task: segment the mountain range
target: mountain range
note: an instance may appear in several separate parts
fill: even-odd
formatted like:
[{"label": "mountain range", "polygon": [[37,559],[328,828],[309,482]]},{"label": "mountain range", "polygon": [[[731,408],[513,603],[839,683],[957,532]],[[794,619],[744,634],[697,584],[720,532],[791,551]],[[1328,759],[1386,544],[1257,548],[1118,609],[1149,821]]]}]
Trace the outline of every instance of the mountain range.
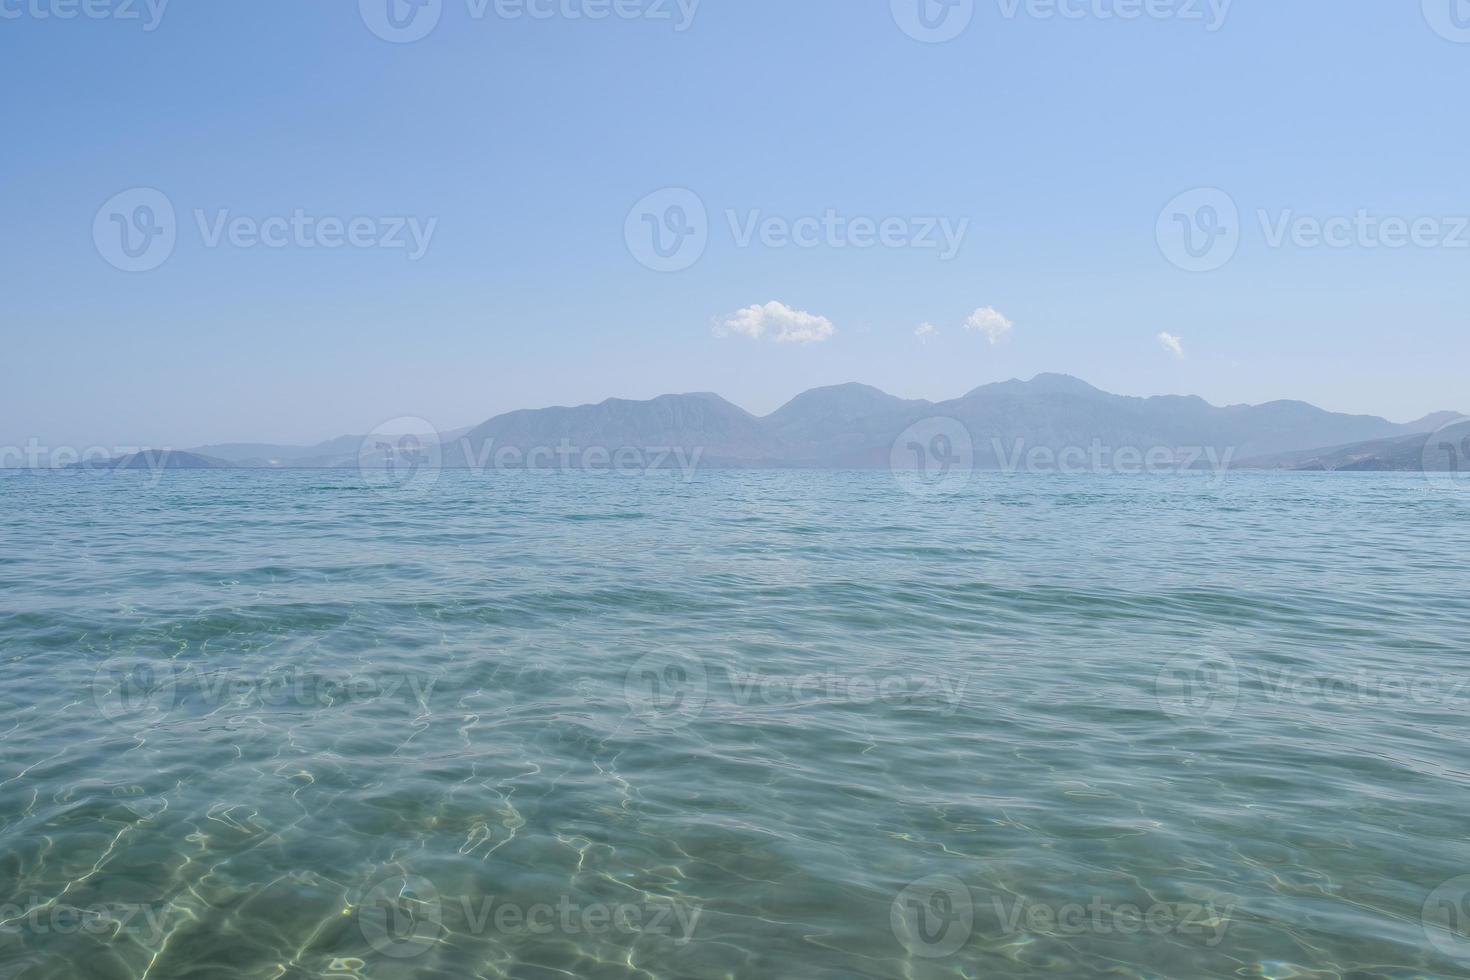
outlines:
[{"label": "mountain range", "polygon": [[[926,432],[935,419],[956,421],[973,441],[973,464],[980,468],[1003,468],[1022,452],[1101,446],[1106,450],[1207,450],[1234,466],[1294,469],[1419,469],[1428,435],[1461,417],[1455,412],[1437,413],[1410,423],[1396,423],[1374,416],[1333,413],[1296,400],[1220,407],[1193,396],[1132,397],[1110,394],[1067,375],[1042,374],[1029,381],[1014,380],[981,386],[958,398],[939,402],[902,399],[861,383],[805,391],[771,414],[759,418],[713,393],[666,395],[645,401],[612,399],[591,405],[512,411],[465,430],[419,439],[426,445],[437,441],[444,468],[492,466],[566,446],[582,458],[595,449],[594,466],[621,451],[675,450],[711,466],[872,468],[889,466],[900,437],[914,425]],[[281,468],[358,466],[364,446],[383,444],[364,436],[345,436],[317,445],[230,444],[197,447],[187,452],[202,464]]]}]

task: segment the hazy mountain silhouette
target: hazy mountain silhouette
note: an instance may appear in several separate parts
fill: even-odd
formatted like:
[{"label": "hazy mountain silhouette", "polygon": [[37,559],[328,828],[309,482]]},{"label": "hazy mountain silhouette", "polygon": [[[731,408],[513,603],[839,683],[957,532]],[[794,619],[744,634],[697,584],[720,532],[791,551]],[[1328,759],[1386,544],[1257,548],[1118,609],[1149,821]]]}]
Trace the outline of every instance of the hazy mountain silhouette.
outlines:
[{"label": "hazy mountain silhouette", "polygon": [[[1442,413],[1403,425],[1373,416],[1333,413],[1296,400],[1219,407],[1193,396],[1130,397],[1106,393],[1072,376],[1045,373],[1029,381],[1014,380],[981,386],[959,398],[940,402],[902,399],[867,385],[847,384],[805,391],[768,416],[758,417],[712,393],[667,395],[645,401],[611,399],[597,404],[514,411],[442,438],[442,464],[449,468],[515,465],[534,449],[542,452],[540,466],[560,465],[553,453],[676,450],[706,466],[887,467],[896,440],[912,425],[933,418],[956,419],[971,434],[977,467],[1001,466],[1021,452],[1042,448],[1057,452],[1071,447],[1208,449],[1239,462],[1430,433],[1456,414]],[[308,448],[245,443],[204,447],[191,451],[243,465],[290,467],[355,465],[365,437],[346,436]]]},{"label": "hazy mountain silhouette", "polygon": [[885,464],[895,437],[914,421],[932,415],[932,403],[919,400],[904,400],[867,385],[853,383],[815,389],[802,393],[761,421],[783,448],[784,458],[792,464],[865,466]]},{"label": "hazy mountain silhouette", "polygon": [[[356,465],[359,457],[369,439],[367,435],[345,435],[312,446],[297,446],[263,443],[238,443],[203,446],[188,450],[192,453],[227,460],[235,466],[253,468],[333,468]],[[438,438],[448,441],[457,439],[471,430],[463,428],[441,434]],[[428,441],[435,441],[434,434],[426,432],[422,437]]]},{"label": "hazy mountain silhouette", "polygon": [[1235,459],[1400,435],[1427,427],[1426,420],[1402,426],[1377,417],[1332,413],[1300,401],[1279,401],[1258,405],[1214,406],[1196,396],[1131,397],[1108,394],[1070,376],[1043,374],[1029,382],[1013,381],[983,386],[960,399],[934,406],[935,413],[952,415],[969,427],[981,456],[998,441],[1009,450],[1016,442],[1058,450],[1071,446],[1087,446],[1095,440],[1107,447],[1208,447],[1222,454],[1229,450]]},{"label": "hazy mountain silhouette", "polygon": [[75,469],[118,470],[149,470],[214,469],[233,468],[236,464],[225,459],[206,456],[190,452],[150,449],[107,460],[92,460],[75,464],[69,468]]},{"label": "hazy mountain silhouette", "polygon": [[713,393],[665,395],[648,401],[608,400],[595,405],[515,411],[492,419],[444,445],[444,466],[493,465],[496,453],[508,449],[522,454],[565,446],[580,451],[593,448],[616,450],[678,449],[690,454],[701,452],[705,461],[729,465],[775,465],[785,460],[781,442],[761,420]]},{"label": "hazy mountain silhouette", "polygon": [[[1321,449],[1283,453],[1244,460],[1242,468],[1345,471],[1470,472],[1470,422],[1452,413],[1438,413],[1424,421],[1439,421],[1433,431]],[[1446,419],[1456,424],[1444,425]]]},{"label": "hazy mountain silhouette", "polygon": [[306,447],[259,443],[237,443],[197,447],[189,452],[233,461],[236,465],[262,468],[284,466],[331,466],[342,465],[342,461],[355,458],[364,437],[347,435],[319,444]]}]

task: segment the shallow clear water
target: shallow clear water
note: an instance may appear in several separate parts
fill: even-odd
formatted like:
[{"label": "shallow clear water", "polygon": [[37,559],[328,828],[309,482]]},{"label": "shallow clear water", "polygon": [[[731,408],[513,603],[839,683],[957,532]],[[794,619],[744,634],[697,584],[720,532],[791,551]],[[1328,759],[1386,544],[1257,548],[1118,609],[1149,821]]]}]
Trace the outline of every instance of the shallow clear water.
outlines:
[{"label": "shallow clear water", "polygon": [[181,978],[1286,977],[1465,976],[1470,966],[1470,782],[1470,487],[1391,475],[1271,474],[1204,477],[975,477],[961,496],[911,496],[884,473],[704,472],[689,484],[668,475],[448,473],[427,494],[368,487],[348,472],[0,475],[0,978]]}]

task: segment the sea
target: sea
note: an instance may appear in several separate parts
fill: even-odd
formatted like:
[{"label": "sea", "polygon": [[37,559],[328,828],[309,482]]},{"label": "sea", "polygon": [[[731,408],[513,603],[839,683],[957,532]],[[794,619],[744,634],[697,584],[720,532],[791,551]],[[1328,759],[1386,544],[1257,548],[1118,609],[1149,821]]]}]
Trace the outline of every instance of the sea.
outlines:
[{"label": "sea", "polygon": [[0,474],[0,978],[7,980],[487,980],[825,978],[1391,978],[1470,977],[1470,480],[1402,473],[973,474],[938,488],[871,471],[450,472],[411,482],[352,471],[182,471]]}]

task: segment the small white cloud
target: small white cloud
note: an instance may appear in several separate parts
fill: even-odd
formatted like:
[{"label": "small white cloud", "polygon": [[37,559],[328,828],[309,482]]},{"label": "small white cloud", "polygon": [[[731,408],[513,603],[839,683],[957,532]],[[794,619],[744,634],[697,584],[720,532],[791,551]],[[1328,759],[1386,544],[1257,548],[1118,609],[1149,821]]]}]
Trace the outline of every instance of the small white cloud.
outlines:
[{"label": "small white cloud", "polygon": [[780,302],[773,301],[762,305],[753,305],[716,321],[714,332],[717,337],[739,335],[758,340],[769,337],[779,343],[812,343],[825,341],[836,333],[835,325],[825,317],[793,309]]},{"label": "small white cloud", "polygon": [[931,323],[925,322],[920,324],[915,328],[914,333],[921,343],[926,343],[938,333],[937,328]]},{"label": "small white cloud", "polygon": [[1158,334],[1157,339],[1163,348],[1171,353],[1178,359],[1183,359],[1185,356],[1181,338],[1166,332],[1162,332]]},{"label": "small white cloud", "polygon": [[983,307],[975,311],[967,320],[965,324],[966,328],[984,333],[992,345],[1011,332],[1014,326],[1013,322],[998,311],[992,307]]}]

